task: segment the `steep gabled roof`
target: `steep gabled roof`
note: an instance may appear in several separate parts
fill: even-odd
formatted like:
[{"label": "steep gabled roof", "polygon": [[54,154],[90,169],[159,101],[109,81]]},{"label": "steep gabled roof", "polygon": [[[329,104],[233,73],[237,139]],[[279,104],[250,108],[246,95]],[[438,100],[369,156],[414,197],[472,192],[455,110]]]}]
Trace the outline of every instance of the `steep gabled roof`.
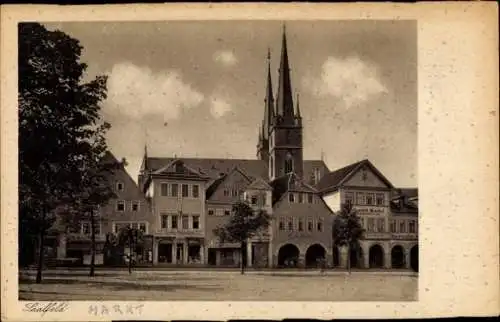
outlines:
[{"label": "steep gabled roof", "polygon": [[246,188],[249,190],[272,190],[272,187],[265,181],[261,178],[257,178]]},{"label": "steep gabled roof", "polygon": [[173,160],[166,165],[156,170],[151,173],[152,176],[159,176],[178,177],[186,179],[203,180],[209,180],[209,177],[190,167],[185,165],[183,161],[177,159]]},{"label": "steep gabled roof", "polygon": [[321,179],[316,188],[323,193],[334,191],[336,190],[352,177],[359,169],[365,166],[369,168],[376,176],[386,184],[389,188],[394,189],[393,185],[369,160],[365,159],[342,168],[331,172],[327,174]]},{"label": "steep gabled roof", "polygon": [[364,161],[359,161],[344,167],[328,173],[323,176],[316,186],[319,191],[325,191],[339,186],[340,183],[355,169]]},{"label": "steep gabled roof", "polygon": [[[132,178],[125,168],[123,164],[124,158],[122,158],[122,165],[118,169],[114,169],[110,174],[110,179],[113,180],[113,185],[115,180],[118,180],[122,182],[126,185],[126,189],[124,191],[120,192],[121,196],[120,198],[128,200],[130,199],[145,200],[145,196],[144,195],[137,184]],[[107,163],[119,163],[118,159],[115,156],[111,151],[107,151],[103,158],[102,162]]]},{"label": "steep gabled roof", "polygon": [[317,193],[317,190],[311,186],[307,184],[294,173],[290,173],[283,176],[277,178],[270,182],[270,184],[273,189],[273,205],[279,201],[285,193],[290,191],[297,192]]},{"label": "steep gabled roof", "polygon": [[[212,179],[215,180],[228,173],[235,167],[242,169],[249,176],[255,178],[259,177],[268,180],[268,165],[265,161],[254,159],[232,159],[210,158],[180,158],[177,160],[182,160],[186,165],[204,175],[208,176]],[[304,179],[309,179],[307,176],[311,175],[314,171],[315,168],[319,168],[323,173],[330,171],[323,160],[304,160],[303,166],[304,168]],[[175,158],[170,158],[148,157],[145,163],[150,171],[154,171],[159,169],[171,162]]]},{"label": "steep gabled roof", "polygon": [[252,183],[253,179],[253,178],[248,175],[241,169],[237,166],[235,166],[229,173],[222,175],[211,183],[209,187],[206,190],[206,199],[208,200],[222,183],[234,173],[237,172],[241,174],[248,182],[250,184]]}]

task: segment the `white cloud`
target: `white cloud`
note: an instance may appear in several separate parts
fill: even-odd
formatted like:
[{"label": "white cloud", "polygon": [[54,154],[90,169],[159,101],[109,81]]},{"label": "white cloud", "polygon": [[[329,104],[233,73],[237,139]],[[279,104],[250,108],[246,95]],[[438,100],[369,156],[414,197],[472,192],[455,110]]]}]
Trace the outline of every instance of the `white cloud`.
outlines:
[{"label": "white cloud", "polygon": [[225,100],[221,98],[216,96],[212,96],[210,100],[210,111],[213,117],[217,118],[221,118],[222,117],[231,110],[231,105]]},{"label": "white cloud", "polygon": [[237,57],[235,56],[234,52],[225,50],[226,51],[218,51],[213,54],[213,60],[222,64],[226,66],[231,66],[235,65],[238,61]]},{"label": "white cloud", "polygon": [[204,98],[203,94],[193,89],[191,85],[182,80],[180,73],[174,70],[155,72],[148,68],[144,67],[140,67],[130,63],[122,63],[114,65],[109,75],[108,84],[108,97],[106,107],[110,113],[121,113],[135,119],[139,119],[145,115],[154,115],[163,116],[164,121],[172,119],[178,118],[182,110],[192,108],[200,104]]},{"label": "white cloud", "polygon": [[343,59],[339,59],[334,57],[330,57],[323,63],[321,73],[318,77],[306,76],[303,81],[305,87],[309,89],[314,94],[320,96],[331,96],[342,100],[347,108],[366,102],[373,97],[382,93],[386,93],[387,89],[381,81],[378,75],[378,71],[375,65],[369,63],[362,60],[359,57],[354,56]]}]

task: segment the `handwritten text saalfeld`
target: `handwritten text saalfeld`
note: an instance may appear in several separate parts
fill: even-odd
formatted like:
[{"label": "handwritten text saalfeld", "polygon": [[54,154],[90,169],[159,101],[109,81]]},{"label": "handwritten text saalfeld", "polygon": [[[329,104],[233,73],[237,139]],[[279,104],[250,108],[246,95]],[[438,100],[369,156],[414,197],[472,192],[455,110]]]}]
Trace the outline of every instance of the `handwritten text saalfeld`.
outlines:
[{"label": "handwritten text saalfeld", "polygon": [[69,304],[66,302],[30,302],[25,304],[23,311],[30,312],[36,312],[41,313],[42,317],[45,313],[50,312],[64,312],[69,308]]}]

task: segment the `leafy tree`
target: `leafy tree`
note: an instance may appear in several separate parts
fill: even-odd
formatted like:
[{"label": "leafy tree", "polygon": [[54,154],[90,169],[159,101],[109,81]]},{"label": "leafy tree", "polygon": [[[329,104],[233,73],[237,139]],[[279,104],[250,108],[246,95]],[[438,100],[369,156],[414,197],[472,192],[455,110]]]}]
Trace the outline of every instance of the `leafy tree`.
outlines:
[{"label": "leafy tree", "polygon": [[132,267],[133,263],[137,257],[137,251],[144,243],[144,237],[143,233],[140,229],[129,227],[124,228],[118,232],[117,240],[119,245],[125,248],[125,247],[129,249],[127,257],[128,261],[128,269],[130,275],[132,271]]},{"label": "leafy tree", "polygon": [[115,169],[125,166],[125,160],[121,163],[117,161],[105,150],[106,146],[103,134],[105,131],[101,131],[97,141],[93,144],[88,144],[88,150],[85,156],[88,159],[83,163],[82,176],[78,177],[75,183],[79,190],[75,193],[75,202],[73,203],[75,210],[73,220],[77,222],[85,221],[89,222],[91,239],[90,246],[90,252],[91,258],[90,265],[89,276],[95,276],[96,234],[96,228],[98,221],[102,222],[102,218],[99,215],[99,209],[103,206],[107,204],[109,200],[116,197],[111,180],[110,180]]},{"label": "leafy tree", "polygon": [[99,104],[106,98],[106,76],[99,76],[87,82],[82,82],[87,65],[80,61],[82,47],[77,40],[60,31],[49,31],[39,23],[23,23],[18,25],[18,76],[19,130],[19,210],[20,234],[32,234],[38,237],[38,265],[36,282],[40,284],[42,277],[44,240],[47,231],[53,224],[56,218],[55,210],[62,205],[73,201],[75,195],[79,195],[85,185],[82,180],[87,171],[85,164],[90,160],[94,160],[99,150],[105,150],[101,141],[109,125],[101,121]]},{"label": "leafy tree", "polygon": [[342,205],[341,209],[337,215],[333,223],[333,230],[332,228],[334,244],[338,246],[347,246],[347,267],[350,274],[351,271],[350,253],[352,249],[359,246],[359,241],[363,238],[364,230],[361,224],[360,219],[355,210],[350,203],[347,203]]},{"label": "leafy tree", "polygon": [[269,226],[270,222],[270,216],[263,209],[255,210],[245,201],[238,201],[232,205],[232,215],[227,223],[214,229],[214,233],[222,243],[227,242],[240,243],[240,260],[241,274],[244,274],[243,253],[247,241],[261,231]]}]

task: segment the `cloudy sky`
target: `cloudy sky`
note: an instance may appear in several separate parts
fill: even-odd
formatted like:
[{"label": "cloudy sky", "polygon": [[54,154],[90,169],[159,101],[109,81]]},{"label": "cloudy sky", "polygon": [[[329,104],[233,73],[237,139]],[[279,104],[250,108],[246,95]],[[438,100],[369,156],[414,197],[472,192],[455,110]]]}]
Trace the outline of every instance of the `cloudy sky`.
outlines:
[{"label": "cloudy sky", "polygon": [[[108,136],[110,149],[119,158],[124,157],[128,160],[130,173],[136,178],[146,141],[149,156],[255,158],[258,128],[264,112],[267,47],[271,49],[273,81],[276,86],[281,43],[282,21],[179,21],[166,22],[88,23],[84,22],[44,24],[50,29],[59,29],[79,40],[84,48],[82,58],[89,66],[87,78],[102,74],[109,75],[108,98],[103,104],[103,117],[113,125]],[[414,21],[293,21],[286,24],[292,83],[299,96],[304,125],[304,158],[320,159],[323,151],[325,161],[331,170],[365,158],[370,159],[397,187],[417,186],[417,29]]]}]

